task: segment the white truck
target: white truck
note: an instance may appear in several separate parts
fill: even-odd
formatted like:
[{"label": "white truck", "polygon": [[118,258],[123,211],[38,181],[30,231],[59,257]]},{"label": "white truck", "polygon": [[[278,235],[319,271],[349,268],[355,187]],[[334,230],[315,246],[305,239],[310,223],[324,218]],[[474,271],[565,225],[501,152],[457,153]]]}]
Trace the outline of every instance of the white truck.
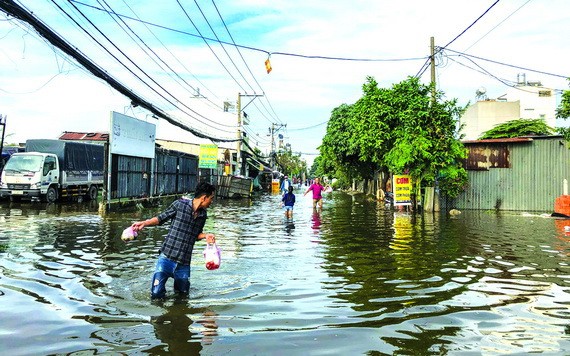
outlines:
[{"label": "white truck", "polygon": [[101,145],[59,140],[36,139],[26,141],[26,151],[13,154],[5,165],[0,178],[0,198],[9,197],[11,201],[23,199],[35,201],[40,200],[50,203],[54,202],[61,198],[82,197],[92,200],[97,199],[99,191],[103,186],[104,178],[104,146]]}]

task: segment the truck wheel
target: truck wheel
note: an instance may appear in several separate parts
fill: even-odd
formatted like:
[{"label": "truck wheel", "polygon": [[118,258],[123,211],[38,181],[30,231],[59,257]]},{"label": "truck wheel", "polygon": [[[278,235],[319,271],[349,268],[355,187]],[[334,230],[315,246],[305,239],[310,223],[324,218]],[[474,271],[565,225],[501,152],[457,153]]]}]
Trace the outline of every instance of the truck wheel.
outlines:
[{"label": "truck wheel", "polygon": [[58,195],[57,191],[55,187],[51,186],[52,187],[49,187],[46,194],[45,199],[47,203],[53,203],[57,200],[58,196]]},{"label": "truck wheel", "polygon": [[89,200],[97,200],[98,194],[98,187],[94,185],[92,185],[91,187],[90,185],[87,196]]}]

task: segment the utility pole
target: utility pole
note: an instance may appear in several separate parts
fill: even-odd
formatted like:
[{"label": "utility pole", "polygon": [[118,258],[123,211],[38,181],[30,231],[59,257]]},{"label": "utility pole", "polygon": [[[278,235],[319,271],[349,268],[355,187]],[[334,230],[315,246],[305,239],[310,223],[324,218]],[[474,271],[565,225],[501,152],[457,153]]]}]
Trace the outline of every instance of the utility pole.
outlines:
[{"label": "utility pole", "polygon": [[430,39],[430,50],[431,54],[430,58],[431,64],[431,74],[432,94],[432,104],[435,104],[436,96],[436,80],[435,59],[435,43],[433,35]]},{"label": "utility pole", "polygon": [[288,126],[285,124],[279,124],[277,128],[275,127],[276,125],[277,124],[273,123],[270,129],[271,139],[271,149],[270,156],[272,159],[272,169],[275,169],[276,161],[274,157],[275,157],[276,153],[276,148],[274,136],[276,132],[277,132],[282,128]]},{"label": "utility pole", "polygon": [[238,137],[236,152],[236,168],[234,173],[237,173],[237,175],[241,175],[241,163],[240,165],[241,157],[241,152],[242,138],[241,127],[242,123],[241,116],[241,97],[240,93],[238,93],[237,104],[237,139]]},{"label": "utility pole", "polygon": [[[254,99],[264,95],[252,94],[251,95],[238,93],[237,104],[237,139],[238,137],[236,152],[236,169],[234,173],[237,175],[242,175],[241,153],[242,149],[241,148],[243,139],[241,130],[242,126],[242,112]],[[241,104],[241,97],[250,97],[252,98],[242,109]]]},{"label": "utility pole", "polygon": [[[0,143],[0,161],[1,159],[1,153],[3,149],[4,140],[5,136],[5,131],[7,115],[1,115],[0,113],[0,126],[2,126],[2,135]],[[3,168],[4,162],[0,162],[2,165],[0,166],[0,170]]]},{"label": "utility pole", "polygon": [[[435,108],[436,102],[436,75],[435,52],[435,41],[433,35],[430,39],[430,47],[431,73],[432,97],[432,108]],[[426,193],[429,192],[429,194],[426,194],[425,199],[430,201],[426,201],[425,211],[432,212],[440,212],[439,199],[439,192],[436,184],[434,187],[429,187],[429,189],[426,189]]]}]

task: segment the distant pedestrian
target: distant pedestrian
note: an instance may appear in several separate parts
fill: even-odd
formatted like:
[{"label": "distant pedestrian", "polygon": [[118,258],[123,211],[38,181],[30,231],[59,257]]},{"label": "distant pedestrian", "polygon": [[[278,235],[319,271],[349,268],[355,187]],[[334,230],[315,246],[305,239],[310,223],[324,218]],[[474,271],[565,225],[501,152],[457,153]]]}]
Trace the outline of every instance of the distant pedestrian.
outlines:
[{"label": "distant pedestrian", "polygon": [[287,175],[285,175],[282,181],[280,186],[280,190],[282,194],[286,194],[291,186],[292,186],[291,180],[289,179]]},{"label": "distant pedestrian", "polygon": [[309,186],[309,187],[304,194],[304,196],[310,191],[312,191],[313,203],[313,208],[316,208],[318,204],[319,209],[322,209],[322,192],[326,189],[320,182],[320,177],[319,179],[318,177],[314,179],[314,183]]},{"label": "distant pedestrian", "polygon": [[295,202],[295,196],[293,192],[293,186],[289,186],[288,191],[288,192],[283,195],[282,200],[282,204],[284,208],[285,212],[285,217],[289,219],[292,219],[293,215],[293,209]]}]

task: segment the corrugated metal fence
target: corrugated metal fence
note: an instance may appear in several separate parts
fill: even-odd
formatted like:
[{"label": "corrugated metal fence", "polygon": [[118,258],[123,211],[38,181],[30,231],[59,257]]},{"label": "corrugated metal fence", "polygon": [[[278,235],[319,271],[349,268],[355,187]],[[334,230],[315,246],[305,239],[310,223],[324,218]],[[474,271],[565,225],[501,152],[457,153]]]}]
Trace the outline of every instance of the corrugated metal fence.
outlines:
[{"label": "corrugated metal fence", "polygon": [[[546,212],[553,212],[554,202],[557,197],[563,194],[563,179],[570,179],[570,152],[568,145],[561,136],[533,138],[532,142],[510,143],[504,145],[508,153],[508,161],[505,168],[491,168],[480,170],[468,170],[469,185],[465,191],[455,199],[448,203],[447,208],[489,210],[539,211]],[[476,143],[480,147],[490,145],[483,143]],[[491,147],[487,152],[494,151]]]},{"label": "corrugated metal fence", "polygon": [[120,155],[113,155],[111,171],[111,199],[157,196],[173,194],[181,194],[193,192],[197,184],[198,178],[198,157],[193,155],[171,150],[156,149],[154,169],[151,168],[152,159]]}]

